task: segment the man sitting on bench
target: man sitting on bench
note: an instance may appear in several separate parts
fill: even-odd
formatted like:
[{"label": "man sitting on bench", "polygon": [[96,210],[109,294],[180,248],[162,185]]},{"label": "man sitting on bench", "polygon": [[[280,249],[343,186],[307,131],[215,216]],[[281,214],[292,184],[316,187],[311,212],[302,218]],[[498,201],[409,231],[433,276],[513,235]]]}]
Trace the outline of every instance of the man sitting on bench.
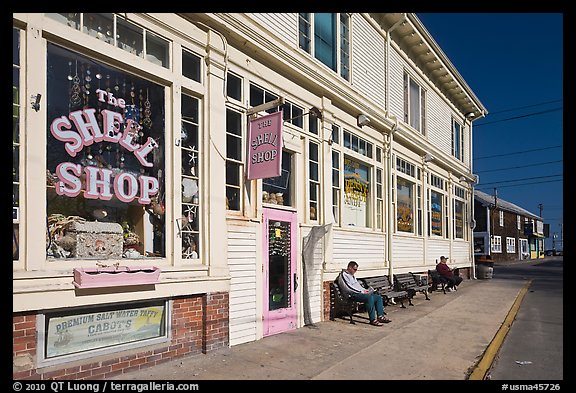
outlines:
[{"label": "man sitting on bench", "polygon": [[453,292],[457,290],[457,286],[464,280],[458,275],[454,275],[454,269],[451,269],[446,263],[448,258],[441,256],[440,258],[440,262],[436,265],[436,269],[441,276],[447,280],[447,284],[446,288],[449,292]]},{"label": "man sitting on bench", "polygon": [[363,302],[366,306],[369,316],[370,324],[376,326],[382,326],[382,324],[391,322],[391,320],[384,316],[384,309],[382,296],[375,292],[373,288],[369,288],[367,289],[362,286],[354,275],[358,268],[358,264],[354,261],[349,261],[346,271],[344,268],[338,278],[338,284],[341,290],[345,294],[350,296],[354,301]]}]

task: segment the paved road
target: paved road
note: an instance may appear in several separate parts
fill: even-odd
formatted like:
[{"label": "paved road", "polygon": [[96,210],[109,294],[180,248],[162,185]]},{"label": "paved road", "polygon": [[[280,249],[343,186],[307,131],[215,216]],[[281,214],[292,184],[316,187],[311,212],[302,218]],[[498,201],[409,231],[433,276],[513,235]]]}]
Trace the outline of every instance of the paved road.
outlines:
[{"label": "paved road", "polygon": [[526,263],[495,266],[495,279],[506,280],[528,279],[532,281],[513,323],[488,374],[489,378],[493,380],[523,380],[527,381],[542,380],[564,380],[563,345],[563,257],[548,257],[543,260]]}]

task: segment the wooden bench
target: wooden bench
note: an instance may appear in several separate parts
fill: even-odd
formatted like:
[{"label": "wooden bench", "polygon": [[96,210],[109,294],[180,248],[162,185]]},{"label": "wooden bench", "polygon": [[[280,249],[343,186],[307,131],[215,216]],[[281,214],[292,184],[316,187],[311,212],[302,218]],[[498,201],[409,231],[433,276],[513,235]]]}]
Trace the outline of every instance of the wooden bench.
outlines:
[{"label": "wooden bench", "polygon": [[446,288],[447,280],[439,274],[437,270],[433,269],[427,271],[431,279],[430,287],[429,287],[428,291],[431,292],[438,290],[439,285],[444,294],[446,294]]},{"label": "wooden bench", "polygon": [[406,308],[403,301],[407,298],[411,306],[412,304],[408,292],[404,290],[396,290],[393,285],[390,281],[388,275],[379,276],[362,278],[358,280],[362,281],[366,287],[372,287],[376,292],[382,296],[384,303],[384,305],[388,305],[392,299],[398,299],[401,304],[401,308]]},{"label": "wooden bench", "polygon": [[419,292],[423,293],[428,301],[430,299],[428,296],[428,285],[422,283],[418,280],[414,274],[410,273],[401,273],[394,275],[394,279],[397,290],[402,290],[407,291],[410,299],[411,299]]},{"label": "wooden bench", "polygon": [[355,324],[353,317],[354,313],[358,312],[359,306],[359,302],[354,301],[351,297],[344,294],[341,290],[338,283],[338,276],[334,281],[330,283],[330,320],[334,321],[336,317],[338,317],[344,314],[349,316],[351,324]]}]

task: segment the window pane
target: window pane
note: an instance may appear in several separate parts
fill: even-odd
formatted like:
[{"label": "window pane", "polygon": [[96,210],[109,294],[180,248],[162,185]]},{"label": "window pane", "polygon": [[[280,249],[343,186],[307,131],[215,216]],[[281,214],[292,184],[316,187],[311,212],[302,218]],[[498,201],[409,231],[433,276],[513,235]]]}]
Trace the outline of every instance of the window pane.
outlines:
[{"label": "window pane", "polygon": [[333,70],[336,70],[336,31],[335,14],[329,13],[315,13],[314,18],[314,31],[315,39],[314,43],[315,51],[315,57]]},{"label": "window pane", "polygon": [[124,50],[137,56],[142,57],[143,53],[143,29],[121,18],[117,18],[117,46]]},{"label": "window pane", "polygon": [[164,39],[152,33],[148,32],[146,34],[146,59],[151,62],[155,64],[160,65],[166,68],[170,67],[169,66],[169,43]]},{"label": "window pane", "polygon": [[[114,23],[113,14],[108,13],[104,14],[90,13],[85,13],[83,21],[83,32],[91,36],[104,41],[109,44],[114,44]],[[142,42],[142,37],[139,41],[141,48]],[[117,34],[120,34],[118,29]],[[141,50],[138,55],[140,56]]]},{"label": "window pane", "polygon": [[306,51],[306,52],[310,53],[310,45],[311,41],[310,32],[311,27],[310,24],[310,13],[299,13],[299,47]]},{"label": "window pane", "polygon": [[235,137],[232,135],[227,135],[226,142],[226,152],[227,158],[236,160],[241,161],[242,159],[242,152],[241,150],[242,146],[242,142],[241,138]]},{"label": "window pane", "polygon": [[410,78],[410,124],[414,129],[420,130],[420,89],[418,85]]},{"label": "window pane", "polygon": [[197,82],[201,82],[201,58],[195,55],[190,52],[183,50],[182,53],[182,74],[186,77],[191,79]]},{"label": "window pane", "polygon": [[233,74],[229,73],[227,75],[226,88],[227,86],[227,96],[236,100],[241,101],[242,99],[242,79]]}]

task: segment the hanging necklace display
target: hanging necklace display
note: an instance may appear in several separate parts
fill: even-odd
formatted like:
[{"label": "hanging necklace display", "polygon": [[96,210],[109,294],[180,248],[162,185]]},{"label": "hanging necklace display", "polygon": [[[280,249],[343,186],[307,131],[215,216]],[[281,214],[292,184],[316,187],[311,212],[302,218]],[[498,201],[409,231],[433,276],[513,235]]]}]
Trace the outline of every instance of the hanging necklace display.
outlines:
[{"label": "hanging necklace display", "polygon": [[149,129],[151,129],[152,125],[151,114],[151,104],[149,100],[149,91],[147,88],[147,95],[146,100],[144,104],[144,117],[142,122],[144,126],[145,126]]},{"label": "hanging necklace display", "polygon": [[[101,112],[102,110],[102,105],[103,105],[102,101],[98,99],[97,101],[97,105],[98,105],[96,117],[100,128],[103,129],[103,117]],[[95,76],[98,81],[98,90],[102,89],[101,88],[101,84],[102,74],[98,71]]]},{"label": "hanging necklace display", "polygon": [[[91,79],[90,75],[90,71],[89,68],[86,72],[86,77],[85,74],[84,69],[84,65],[81,65],[81,68],[83,80],[84,85],[82,87],[84,102],[84,108],[87,108],[89,105],[90,83]],[[85,80],[86,83],[84,83]]]},{"label": "hanging necklace display", "polygon": [[75,75],[72,79],[72,84],[70,102],[70,107],[74,109],[80,105],[81,105],[82,101],[82,100],[80,96],[81,91],[80,84],[80,80],[78,74],[77,65],[77,61],[76,59],[76,64]]}]

